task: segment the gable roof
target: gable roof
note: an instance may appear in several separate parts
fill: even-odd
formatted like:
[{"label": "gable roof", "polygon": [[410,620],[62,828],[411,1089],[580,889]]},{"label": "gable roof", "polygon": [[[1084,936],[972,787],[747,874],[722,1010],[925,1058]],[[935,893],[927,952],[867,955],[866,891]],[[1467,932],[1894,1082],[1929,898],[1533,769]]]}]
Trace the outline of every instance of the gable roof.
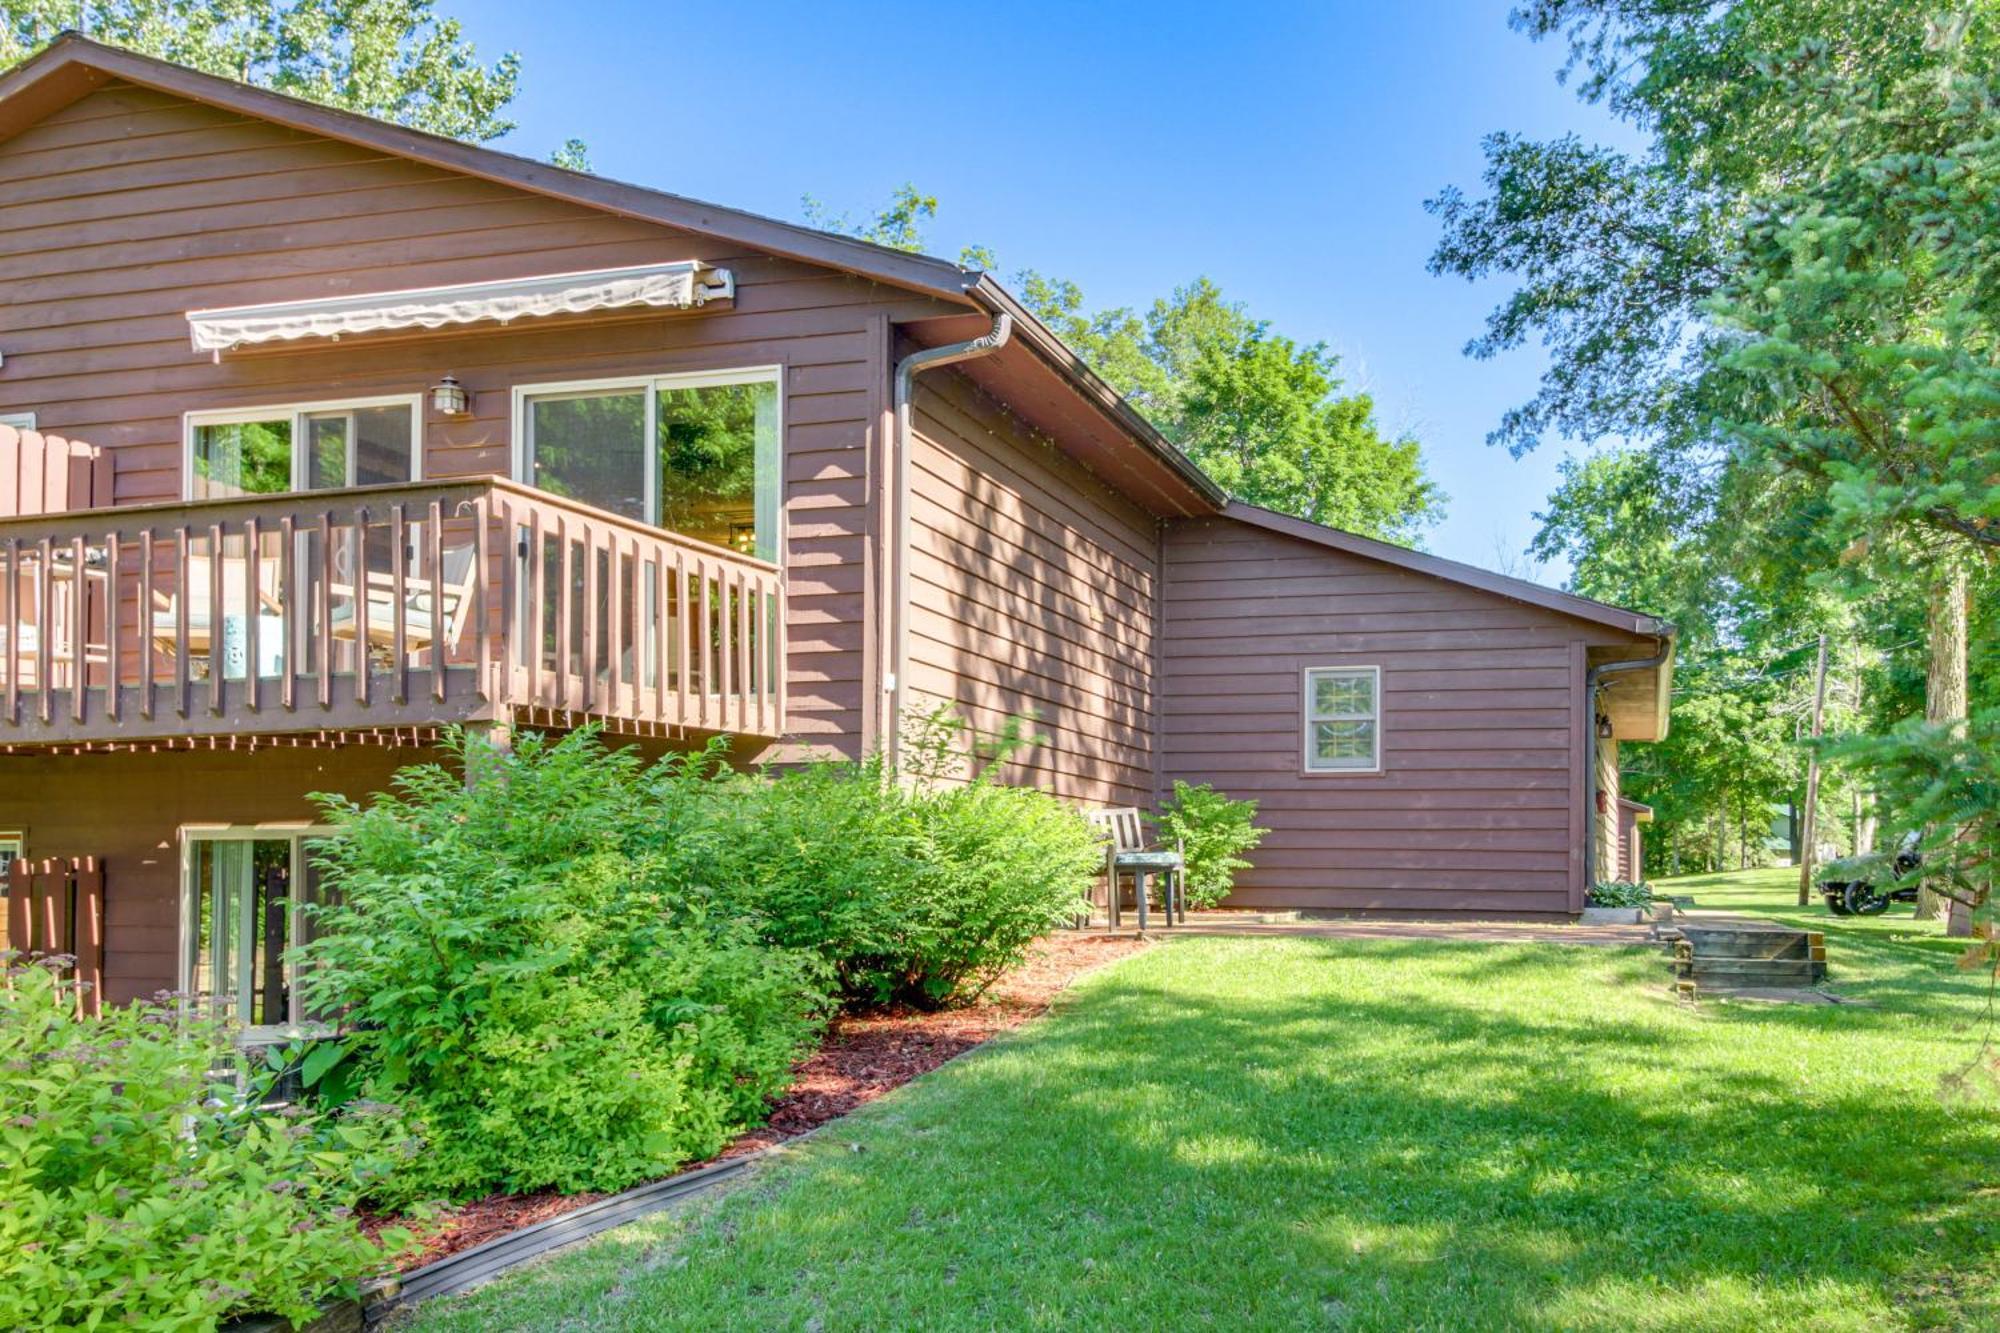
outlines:
[{"label": "gable roof", "polygon": [[1444,558],[1293,517],[1231,499],[1221,512],[1224,517],[1329,548],[1477,589],[1543,609],[1640,636],[1671,640],[1675,633],[1673,625],[1655,617]]},{"label": "gable roof", "polygon": [[1012,315],[1022,347],[1112,425],[1114,432],[1153,464],[1166,466],[1195,512],[1221,508],[1224,492],[991,276],[932,256],[910,253],[741,210],[580,172],[245,84],[65,32],[43,51],[0,75],[0,142],[115,79],[372,150],[639,220],[748,245],[774,255],[827,267],[987,313]]}]

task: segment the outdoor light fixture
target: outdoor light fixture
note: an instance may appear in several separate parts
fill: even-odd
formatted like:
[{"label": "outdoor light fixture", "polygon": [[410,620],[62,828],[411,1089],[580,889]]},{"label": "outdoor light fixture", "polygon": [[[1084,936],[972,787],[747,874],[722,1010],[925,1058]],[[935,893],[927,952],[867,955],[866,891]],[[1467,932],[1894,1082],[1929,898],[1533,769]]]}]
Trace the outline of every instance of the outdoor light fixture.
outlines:
[{"label": "outdoor light fixture", "polygon": [[447,373],[431,390],[432,407],[440,414],[447,416],[460,416],[469,413],[469,395],[454,375]]}]

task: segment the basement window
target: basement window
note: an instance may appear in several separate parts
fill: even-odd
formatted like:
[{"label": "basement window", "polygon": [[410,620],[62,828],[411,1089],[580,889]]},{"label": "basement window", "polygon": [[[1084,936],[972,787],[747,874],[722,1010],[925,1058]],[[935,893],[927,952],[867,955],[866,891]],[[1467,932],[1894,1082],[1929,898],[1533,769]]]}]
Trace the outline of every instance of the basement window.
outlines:
[{"label": "basement window", "polygon": [[1307,668],[1304,673],[1304,770],[1308,773],[1371,773],[1380,772],[1380,668],[1376,666]]}]

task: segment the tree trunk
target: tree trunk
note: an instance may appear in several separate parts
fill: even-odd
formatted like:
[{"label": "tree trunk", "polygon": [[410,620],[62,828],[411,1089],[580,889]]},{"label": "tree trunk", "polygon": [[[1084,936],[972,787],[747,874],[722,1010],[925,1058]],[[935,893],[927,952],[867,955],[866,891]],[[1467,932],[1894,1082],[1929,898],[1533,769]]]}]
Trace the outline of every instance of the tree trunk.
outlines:
[{"label": "tree trunk", "polygon": [[[1932,585],[1928,621],[1929,659],[1926,687],[1926,721],[1935,724],[1961,724],[1968,714],[1968,577],[1962,566],[1947,562]],[[1926,882],[1920,889],[1917,914],[1920,919],[1944,919],[1947,935],[1968,936],[1972,927],[1968,910]]]},{"label": "tree trunk", "polygon": [[1819,637],[1815,688],[1811,719],[1812,747],[1809,751],[1804,811],[1800,835],[1799,877],[1797,905],[1804,907],[1812,901],[1812,877],[1816,856],[1817,823],[1820,777],[1818,742],[1823,734],[1823,720],[1827,681],[1828,651],[1827,637],[1823,632]]}]

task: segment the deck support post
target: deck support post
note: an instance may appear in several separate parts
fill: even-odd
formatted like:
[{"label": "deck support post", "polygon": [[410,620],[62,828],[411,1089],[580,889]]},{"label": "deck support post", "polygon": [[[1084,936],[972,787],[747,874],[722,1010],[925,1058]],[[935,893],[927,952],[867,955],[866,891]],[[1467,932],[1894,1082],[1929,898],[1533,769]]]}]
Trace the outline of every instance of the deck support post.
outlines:
[{"label": "deck support post", "polygon": [[499,772],[502,763],[513,754],[513,728],[510,721],[467,722],[463,728],[466,739],[464,773],[465,784],[469,789],[484,776]]}]

